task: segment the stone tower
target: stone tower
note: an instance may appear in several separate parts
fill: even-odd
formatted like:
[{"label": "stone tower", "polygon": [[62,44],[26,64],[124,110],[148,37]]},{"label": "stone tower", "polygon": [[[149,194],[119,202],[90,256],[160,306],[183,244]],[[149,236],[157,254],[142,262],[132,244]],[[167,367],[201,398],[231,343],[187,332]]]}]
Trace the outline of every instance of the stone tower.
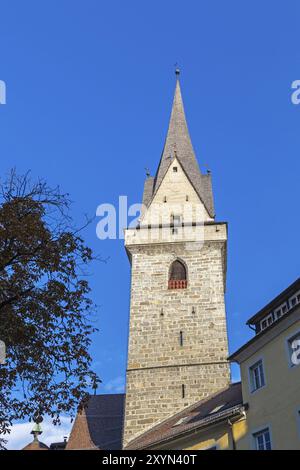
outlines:
[{"label": "stone tower", "polygon": [[197,163],[187,126],[180,89],[179,74],[177,70],[176,88],[167,136],[159,165],[155,177],[147,177],[144,188],[142,214],[137,227],[125,230],[125,245],[131,264],[131,293],[124,435],[124,447],[134,438],[178,411],[227,386],[230,381],[224,296],[226,280],[226,257],[227,223],[215,221],[211,179],[210,174],[202,174]]}]

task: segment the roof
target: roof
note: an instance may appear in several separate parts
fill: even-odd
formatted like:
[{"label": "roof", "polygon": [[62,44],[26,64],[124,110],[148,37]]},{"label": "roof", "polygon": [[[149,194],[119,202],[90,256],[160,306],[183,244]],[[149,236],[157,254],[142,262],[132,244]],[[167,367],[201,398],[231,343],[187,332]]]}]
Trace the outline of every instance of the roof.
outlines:
[{"label": "roof", "polygon": [[107,449],[112,450],[117,449],[121,449],[124,406],[125,394],[108,394],[106,395],[96,395],[91,397],[86,408],[86,412],[89,430],[92,440],[96,446],[102,449]]},{"label": "roof", "polygon": [[258,350],[283,331],[289,327],[300,319],[300,312],[299,303],[292,308],[285,314],[266,328],[262,330],[228,357],[228,361],[240,362],[241,358],[243,361],[245,357],[251,355]]},{"label": "roof", "polygon": [[67,441],[63,441],[61,442],[55,442],[50,444],[50,450],[64,450],[67,444]]},{"label": "roof", "polygon": [[188,433],[228,419],[229,416],[233,416],[241,413],[241,409],[243,405],[241,382],[237,382],[232,384],[227,388],[220,391],[196,403],[180,412],[149,430],[137,438],[130,442],[126,449],[137,449],[150,448],[163,442],[167,442],[182,437]]},{"label": "roof", "polygon": [[154,179],[154,178],[150,176],[145,181],[144,187],[143,200],[142,202],[147,208],[152,198],[153,193]]},{"label": "roof", "polygon": [[300,289],[300,279],[299,277],[296,281],[289,286],[271,301],[254,315],[247,321],[247,325],[253,325],[257,323],[259,321],[268,313],[269,313],[275,308],[281,304],[290,296],[295,292]]},{"label": "roof", "polygon": [[22,450],[49,450],[49,447],[45,444],[36,439],[34,439],[31,443],[24,447]]},{"label": "roof", "polygon": [[176,157],[177,158],[187,176],[211,217],[214,218],[214,209],[211,179],[211,174],[202,175],[194,152],[187,125],[184,109],[179,80],[177,78],[173,103],[169,125],[164,147],[155,178],[150,178],[146,179],[144,191],[143,202],[148,208],[170,166]]},{"label": "roof", "polygon": [[77,414],[66,449],[87,449],[96,448],[104,450],[118,450],[122,448],[122,439],[123,421],[125,394],[104,394],[91,396],[88,401],[83,410]]}]

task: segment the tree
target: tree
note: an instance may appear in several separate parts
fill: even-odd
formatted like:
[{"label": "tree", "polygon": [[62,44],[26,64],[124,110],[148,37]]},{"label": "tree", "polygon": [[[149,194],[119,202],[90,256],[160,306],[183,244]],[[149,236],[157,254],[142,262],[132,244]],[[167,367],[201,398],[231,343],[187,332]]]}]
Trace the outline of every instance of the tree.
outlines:
[{"label": "tree", "polygon": [[[93,325],[92,316],[95,307],[89,296],[90,289],[86,276],[86,268],[93,259],[92,251],[85,244],[80,234],[81,230],[74,228],[69,213],[70,202],[68,195],[62,194],[58,188],[51,189],[42,179],[32,183],[28,175],[20,176],[13,170],[7,180],[0,183],[0,339],[6,343],[6,362],[0,366],[0,437],[8,432],[13,420],[48,414],[52,417],[54,425],[59,423],[59,418],[62,413],[74,414],[78,403],[84,403],[89,386],[96,389],[99,378],[91,369],[92,360],[88,351],[91,343],[91,334],[97,330]],[[2,436],[0,447],[4,447],[5,440]]]}]

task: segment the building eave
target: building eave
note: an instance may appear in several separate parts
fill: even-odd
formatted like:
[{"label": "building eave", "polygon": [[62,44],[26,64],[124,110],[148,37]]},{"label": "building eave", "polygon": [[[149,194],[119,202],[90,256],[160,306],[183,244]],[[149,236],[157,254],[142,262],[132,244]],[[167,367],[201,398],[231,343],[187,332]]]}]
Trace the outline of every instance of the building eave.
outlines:
[{"label": "building eave", "polygon": [[283,302],[292,294],[297,290],[300,289],[300,278],[298,278],[295,282],[288,287],[271,301],[254,315],[245,323],[248,325],[254,325],[259,321],[267,314]]},{"label": "building eave", "polygon": [[[166,444],[174,441],[180,439],[185,438],[202,430],[211,427],[218,425],[226,421],[230,418],[238,418],[243,417],[246,409],[245,405],[239,405],[218,413],[211,417],[207,417],[195,424],[195,426],[167,437],[165,438],[154,440],[150,443],[144,446],[142,445],[136,445],[135,448],[137,450],[141,449],[145,450],[154,448],[154,446]],[[130,445],[127,447],[130,448]]]},{"label": "building eave", "polygon": [[300,306],[296,304],[296,306],[283,316],[267,328],[256,335],[241,347],[235,352],[228,357],[229,361],[238,363],[242,362],[254,354],[277,336],[295,323],[300,320]]}]

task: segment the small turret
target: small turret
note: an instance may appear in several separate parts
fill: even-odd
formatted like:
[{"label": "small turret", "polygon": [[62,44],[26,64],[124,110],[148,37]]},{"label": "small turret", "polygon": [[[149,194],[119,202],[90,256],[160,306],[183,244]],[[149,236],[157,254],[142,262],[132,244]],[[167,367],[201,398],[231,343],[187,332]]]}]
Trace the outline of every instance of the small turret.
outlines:
[{"label": "small turret", "polygon": [[33,436],[33,441],[22,449],[23,450],[49,450],[48,446],[42,442],[40,442],[38,436],[42,434],[42,429],[40,423],[42,422],[43,418],[41,417],[37,417],[36,419],[33,427],[31,433]]}]

